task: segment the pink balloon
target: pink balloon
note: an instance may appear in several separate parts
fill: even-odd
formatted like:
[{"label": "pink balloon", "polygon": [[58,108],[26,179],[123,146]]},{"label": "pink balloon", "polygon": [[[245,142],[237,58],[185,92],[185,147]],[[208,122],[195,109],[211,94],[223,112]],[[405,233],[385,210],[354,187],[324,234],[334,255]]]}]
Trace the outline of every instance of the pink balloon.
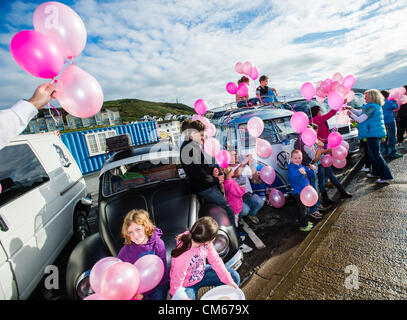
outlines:
[{"label": "pink balloon", "polygon": [[275,170],[270,166],[263,166],[260,171],[260,177],[262,181],[269,185],[272,185],[275,179],[276,175]]},{"label": "pink balloon", "polygon": [[333,166],[339,169],[343,168],[345,167],[347,162],[346,158],[340,159],[333,158]]},{"label": "pink balloon", "polygon": [[304,98],[309,101],[315,96],[316,90],[313,84],[309,82],[307,82],[303,84],[301,88],[301,93]]},{"label": "pink balloon", "polygon": [[399,100],[399,104],[402,105],[407,103],[407,95],[402,95]]},{"label": "pink balloon", "polygon": [[331,84],[327,81],[326,80],[321,82],[320,86],[319,86],[323,93],[327,94],[326,95],[330,92],[331,88]]},{"label": "pink balloon", "polygon": [[75,65],[73,64],[67,67],[58,80],[61,84],[62,89],[58,90],[56,96],[61,106],[71,115],[81,118],[88,118],[99,112],[102,107],[104,99],[102,88],[96,79],[91,75]]},{"label": "pink balloon", "polygon": [[256,154],[262,158],[268,158],[272,153],[272,147],[268,141],[263,139],[257,138],[256,141]]},{"label": "pink balloon", "polygon": [[344,97],[348,94],[349,90],[349,89],[344,86],[340,84],[341,85],[339,85],[336,87],[336,91],[342,95]]},{"label": "pink balloon", "polygon": [[264,124],[262,119],[258,117],[254,116],[255,117],[250,118],[247,124],[247,128],[250,135],[256,138],[260,136],[262,133],[264,129]]},{"label": "pink balloon", "polygon": [[101,259],[95,264],[91,270],[89,278],[90,285],[93,291],[97,293],[100,293],[100,287],[102,278],[107,269],[113,265],[122,261],[118,258],[114,257],[106,257],[102,259]]},{"label": "pink balloon", "polygon": [[337,72],[333,75],[332,80],[335,81],[339,81],[337,82],[342,83],[343,79],[343,77],[341,73]]},{"label": "pink balloon", "polygon": [[202,116],[202,115],[206,113],[207,109],[207,105],[206,101],[202,99],[197,99],[194,105],[194,106],[196,113]]},{"label": "pink balloon", "polygon": [[231,161],[231,157],[230,153],[226,150],[221,150],[216,156],[215,158],[217,162],[221,168],[227,168],[229,165]]},{"label": "pink balloon", "polygon": [[306,129],[309,123],[309,121],[308,117],[305,113],[300,111],[301,112],[296,112],[291,116],[290,123],[293,129],[298,132],[301,132]]},{"label": "pink balloon", "polygon": [[58,2],[51,1],[43,3],[34,11],[33,21],[35,30],[48,35],[55,39],[61,49],[64,58],[69,58],[71,59],[79,55],[85,47],[87,38],[87,34],[85,26],[82,20],[77,13],[68,6]]},{"label": "pink balloon", "polygon": [[336,92],[330,92],[328,96],[328,105],[334,110],[339,110],[342,106],[344,104],[344,100],[341,94],[340,94]]},{"label": "pink balloon", "polygon": [[84,298],[83,300],[103,300],[102,296],[98,293],[93,293],[95,294],[92,294]]},{"label": "pink balloon", "polygon": [[237,88],[238,88],[236,84],[232,82],[229,82],[226,86],[226,91],[231,94],[236,94],[237,92]]},{"label": "pink balloon", "polygon": [[303,189],[300,194],[300,199],[302,203],[306,206],[311,207],[315,205],[317,203],[318,199],[318,195],[316,191],[312,186],[309,185],[304,188]]},{"label": "pink balloon", "polygon": [[133,265],[138,268],[140,279],[140,283],[136,293],[143,293],[151,290],[155,288],[161,281],[164,274],[164,264],[162,260],[157,255],[151,254],[147,254],[138,259]]},{"label": "pink balloon", "polygon": [[192,116],[192,121],[196,121],[197,120],[202,121],[203,117],[201,115],[195,114]]},{"label": "pink balloon", "polygon": [[347,102],[350,102],[354,99],[355,95],[353,91],[351,90],[345,95],[345,100],[346,98]]},{"label": "pink balloon", "polygon": [[253,68],[252,64],[248,61],[246,61],[243,65],[243,71],[245,74],[250,76],[253,70]]},{"label": "pink balloon", "polygon": [[343,85],[349,89],[353,87],[352,86],[356,83],[356,79],[353,75],[350,75],[346,76],[342,83]]},{"label": "pink balloon", "polygon": [[63,70],[64,62],[62,53],[58,45],[53,38],[42,33],[30,30],[26,30],[18,33],[12,38],[10,45],[10,50],[13,57],[17,64],[25,71],[36,77],[51,79],[57,76]]},{"label": "pink balloon", "polygon": [[107,269],[102,278],[101,285],[101,291],[100,293],[103,299],[108,300],[128,300],[132,298],[136,293],[139,287],[140,281],[140,275],[138,269],[133,264],[126,262],[119,262]]},{"label": "pink balloon", "polygon": [[249,88],[247,84],[245,83],[240,83],[237,89],[237,93],[239,96],[244,97],[248,95]]},{"label": "pink balloon", "polygon": [[331,155],[327,154],[326,154],[322,157],[321,161],[321,165],[324,167],[330,167],[332,164],[333,159]]},{"label": "pink balloon", "polygon": [[301,133],[301,138],[305,145],[309,146],[313,146],[315,143],[317,139],[317,135],[315,131],[311,128],[305,128]]},{"label": "pink balloon", "polygon": [[253,66],[253,70],[251,74],[250,73],[250,77],[252,80],[256,80],[258,78],[259,74],[258,70],[256,66]]},{"label": "pink balloon", "polygon": [[243,71],[243,64],[241,62],[237,62],[235,66],[235,71],[240,74],[241,74],[245,73]]},{"label": "pink balloon", "polygon": [[207,137],[213,137],[215,135],[216,131],[216,127],[211,123],[209,123],[209,124],[206,128],[205,132]]},{"label": "pink balloon", "polygon": [[322,89],[318,87],[316,90],[316,97],[319,98],[317,97],[324,98],[325,100],[326,94],[323,90],[322,92]]},{"label": "pink balloon", "polygon": [[210,137],[204,141],[204,151],[209,155],[214,158],[215,157],[219,154],[220,150],[220,144],[218,140],[216,138]]},{"label": "pink balloon", "polygon": [[328,146],[329,144],[330,148],[334,148],[340,145],[342,141],[342,135],[337,132],[331,132],[328,136]]},{"label": "pink balloon", "polygon": [[284,206],[285,202],[285,198],[283,193],[279,190],[274,188],[273,187],[270,191],[268,198],[271,205],[276,208],[280,208]]},{"label": "pink balloon", "polygon": [[348,152],[350,145],[349,147],[349,143],[345,140],[342,140],[341,144]]},{"label": "pink balloon", "polygon": [[348,152],[347,151],[345,147],[341,145],[338,146],[332,149],[332,157],[335,159],[342,159],[346,158]]}]

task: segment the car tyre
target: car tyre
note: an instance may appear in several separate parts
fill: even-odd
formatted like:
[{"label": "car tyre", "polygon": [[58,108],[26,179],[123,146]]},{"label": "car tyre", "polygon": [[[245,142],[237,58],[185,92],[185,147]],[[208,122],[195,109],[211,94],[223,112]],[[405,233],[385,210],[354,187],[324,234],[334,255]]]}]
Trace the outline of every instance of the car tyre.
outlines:
[{"label": "car tyre", "polygon": [[75,211],[74,216],[73,226],[74,230],[74,236],[75,240],[79,242],[83,240],[90,235],[90,227],[87,219],[87,215],[85,211]]}]

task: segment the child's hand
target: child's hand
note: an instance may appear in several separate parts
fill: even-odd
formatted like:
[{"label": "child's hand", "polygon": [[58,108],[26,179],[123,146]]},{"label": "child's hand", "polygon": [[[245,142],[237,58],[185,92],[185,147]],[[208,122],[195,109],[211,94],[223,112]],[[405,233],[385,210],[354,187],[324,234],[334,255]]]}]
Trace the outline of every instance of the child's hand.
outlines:
[{"label": "child's hand", "polygon": [[143,298],[143,294],[141,293],[137,293],[133,298],[133,300],[142,300]]},{"label": "child's hand", "polygon": [[315,166],[311,164],[310,165],[311,170],[315,170]]},{"label": "child's hand", "polygon": [[232,282],[228,284],[234,288],[234,289],[238,289],[239,288],[237,284],[235,282]]},{"label": "child's hand", "polygon": [[218,177],[219,173],[219,169],[218,168],[214,168],[213,173],[213,175],[215,178]]},{"label": "child's hand", "polygon": [[304,168],[300,168],[299,171],[301,174],[306,175],[306,172]]}]

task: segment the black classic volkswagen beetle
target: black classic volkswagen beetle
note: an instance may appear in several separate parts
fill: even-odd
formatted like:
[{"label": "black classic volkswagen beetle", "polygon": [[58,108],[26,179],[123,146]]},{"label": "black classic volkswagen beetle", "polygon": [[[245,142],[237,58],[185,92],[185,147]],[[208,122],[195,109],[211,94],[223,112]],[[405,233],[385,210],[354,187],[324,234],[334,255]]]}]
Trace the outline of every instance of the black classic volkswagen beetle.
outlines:
[{"label": "black classic volkswagen beetle", "polygon": [[192,193],[180,163],[179,156],[179,150],[169,143],[159,143],[115,152],[105,163],[101,170],[99,179],[98,226],[99,232],[91,235],[79,243],[72,252],[68,262],[66,274],[66,284],[68,299],[82,299],[92,293],[89,283],[90,270],[97,261],[107,256],[116,256],[123,245],[123,240],[121,236],[121,227],[125,216],[131,209],[143,209],[149,212],[151,221],[164,232],[162,238],[166,246],[168,266],[170,268],[171,257],[170,253],[175,247],[175,237],[189,228],[201,216],[211,216],[219,223],[219,232],[213,244],[227,266],[237,270],[241,266],[243,257],[238,245],[238,237],[224,209],[214,204],[203,203],[196,194]]}]

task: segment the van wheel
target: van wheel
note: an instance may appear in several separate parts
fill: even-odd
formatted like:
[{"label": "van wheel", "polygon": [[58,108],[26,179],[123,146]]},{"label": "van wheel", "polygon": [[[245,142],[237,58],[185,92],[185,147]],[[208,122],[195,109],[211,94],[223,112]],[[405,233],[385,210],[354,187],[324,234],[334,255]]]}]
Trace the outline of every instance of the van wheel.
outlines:
[{"label": "van wheel", "polygon": [[73,223],[74,231],[74,237],[77,241],[81,241],[83,240],[90,235],[90,229],[89,224],[87,218],[86,212],[82,211],[75,211],[74,216],[74,225]]}]

